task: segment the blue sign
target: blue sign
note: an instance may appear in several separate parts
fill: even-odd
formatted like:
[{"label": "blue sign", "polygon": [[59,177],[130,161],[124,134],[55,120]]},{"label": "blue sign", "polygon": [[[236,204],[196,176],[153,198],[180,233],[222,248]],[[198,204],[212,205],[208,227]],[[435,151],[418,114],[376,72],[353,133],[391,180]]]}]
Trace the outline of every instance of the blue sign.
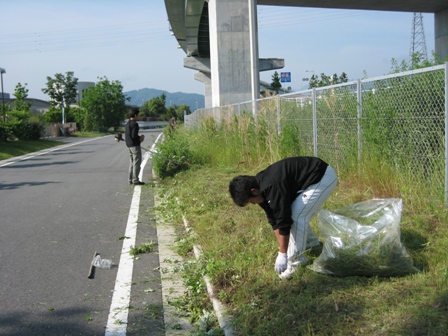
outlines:
[{"label": "blue sign", "polygon": [[289,72],[282,72],[280,76],[280,81],[283,82],[291,82],[291,73]]}]

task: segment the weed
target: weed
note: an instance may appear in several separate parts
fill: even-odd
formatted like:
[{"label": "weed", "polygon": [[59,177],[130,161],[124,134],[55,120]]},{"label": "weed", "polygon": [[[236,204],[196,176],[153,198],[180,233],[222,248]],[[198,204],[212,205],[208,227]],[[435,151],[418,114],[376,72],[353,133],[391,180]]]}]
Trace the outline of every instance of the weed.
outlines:
[{"label": "weed", "polygon": [[[187,171],[178,172],[173,178],[166,178],[156,187],[162,203],[157,210],[157,215],[176,225],[178,233],[177,248],[181,254],[191,257],[191,247],[194,241],[202,247],[203,257],[199,261],[189,260],[181,268],[187,290],[186,295],[171,304],[188,313],[191,321],[198,322],[206,311],[212,310],[202,278],[205,273],[209,276],[221,300],[226,303],[233,316],[232,322],[240,335],[410,335],[414,334],[441,335],[446,333],[448,275],[446,268],[448,238],[448,222],[445,205],[433,186],[437,185],[436,175],[416,170],[414,164],[407,164],[393,155],[392,147],[382,151],[381,144],[385,140],[379,136],[375,122],[366,119],[364,127],[370,132],[369,141],[365,143],[364,165],[358,166],[356,153],[347,153],[345,157],[335,149],[351,145],[351,139],[334,133],[335,124],[320,125],[322,134],[331,135],[333,144],[322,154],[328,156],[338,172],[340,183],[323,208],[335,209],[369,199],[391,197],[403,199],[403,210],[400,228],[402,241],[420,273],[397,277],[375,277],[353,276],[342,278],[320,274],[306,268],[300,269],[290,281],[281,281],[273,270],[278,246],[264,214],[258,207],[249,205],[243,209],[234,206],[228,194],[228,182],[237,174],[253,174],[263,169],[273,161],[286,156],[314,152],[299,140],[307,134],[297,134],[298,129],[292,121],[282,139],[277,137],[277,117],[265,105],[265,116],[274,116],[271,120],[256,125],[251,115],[243,112],[241,118],[223,118],[220,124],[208,119],[198,131],[177,130],[176,135],[188,139],[188,148],[194,163]],[[319,108],[330,117],[339,101],[323,100]],[[304,114],[301,123],[313,122],[305,116],[307,105],[299,108],[290,104],[290,114]],[[182,223],[182,215],[186,216],[195,236],[186,233]],[[394,139],[392,132],[390,136],[400,150],[406,150],[407,142],[402,139]],[[311,262],[321,253],[312,250],[305,252]],[[317,233],[317,218],[309,223]],[[441,168],[432,166],[433,172],[439,174]],[[395,126],[391,123],[391,133]]]},{"label": "weed", "polygon": [[131,247],[130,252],[129,250],[130,255],[134,257],[140,254],[149,253],[154,251],[156,245],[154,242],[150,241],[151,242],[141,244],[141,245],[135,247]]}]

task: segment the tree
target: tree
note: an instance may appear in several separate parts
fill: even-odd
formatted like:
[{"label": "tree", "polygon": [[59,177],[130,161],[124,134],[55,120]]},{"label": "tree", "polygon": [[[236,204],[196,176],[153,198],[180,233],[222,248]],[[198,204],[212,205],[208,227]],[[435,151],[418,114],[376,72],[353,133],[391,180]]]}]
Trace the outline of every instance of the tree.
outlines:
[{"label": "tree", "polygon": [[272,80],[271,87],[277,94],[279,91],[279,90],[282,86],[281,84],[279,75],[277,71],[276,70],[272,76]]},{"label": "tree", "polygon": [[[420,53],[414,53],[411,58],[411,62],[407,62],[404,60],[399,64],[397,60],[394,57],[391,61],[391,69],[390,74],[402,72],[410,70],[419,69],[436,65],[443,64],[443,60],[441,60],[439,56],[433,50],[431,59],[427,59],[423,57]],[[445,60],[448,61],[448,58]]]},{"label": "tree", "polygon": [[187,114],[191,114],[191,110],[189,105],[188,105],[183,104],[176,108],[176,116],[175,116],[177,120],[184,122],[184,112]]},{"label": "tree", "polygon": [[141,113],[142,114],[146,116],[156,117],[160,117],[162,118],[167,112],[167,110],[165,106],[166,104],[166,96],[164,92],[163,94],[148,101],[146,101],[140,109]]},{"label": "tree", "polygon": [[326,86],[344,83],[348,82],[347,74],[344,71],[339,77],[336,73],[332,76],[328,76],[323,73],[321,73],[320,78],[320,80],[318,75],[313,75],[310,80],[309,84],[309,88],[323,87]]},{"label": "tree", "polygon": [[14,110],[17,111],[22,111],[26,112],[31,111],[31,106],[33,103],[32,101],[26,102],[26,98],[28,97],[28,91],[30,91],[26,88],[27,84],[26,82],[22,87],[21,83],[18,83],[15,88],[14,96],[16,99],[14,103]]},{"label": "tree", "polygon": [[46,112],[44,118],[45,116],[45,121],[48,123],[56,123],[61,122],[61,119],[62,115],[61,110],[55,107],[50,106],[50,107]]},{"label": "tree", "polygon": [[106,130],[110,127],[117,129],[125,118],[126,110],[126,101],[130,99],[124,95],[122,83],[118,81],[110,81],[105,77],[99,77],[99,82],[94,86],[87,89],[84,93],[80,105],[84,109],[83,120],[85,129],[90,131],[95,130],[103,131]]},{"label": "tree", "polygon": [[63,122],[65,122],[64,114],[69,112],[70,105],[76,102],[77,93],[76,88],[78,78],[74,77],[74,72],[66,72],[65,77],[63,74],[57,73],[54,78],[47,76],[47,87],[41,90],[42,92],[49,95],[50,99],[50,105],[52,106],[61,108],[63,113],[62,114]]}]

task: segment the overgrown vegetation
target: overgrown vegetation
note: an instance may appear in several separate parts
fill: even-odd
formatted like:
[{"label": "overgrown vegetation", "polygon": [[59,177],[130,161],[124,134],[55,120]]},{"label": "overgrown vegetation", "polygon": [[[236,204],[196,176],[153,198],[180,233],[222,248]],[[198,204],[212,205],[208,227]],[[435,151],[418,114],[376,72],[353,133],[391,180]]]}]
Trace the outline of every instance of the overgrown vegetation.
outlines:
[{"label": "overgrown vegetation", "polygon": [[30,109],[31,103],[26,101],[28,90],[26,84],[17,83],[14,94],[13,94],[16,98],[15,102],[11,105],[1,104],[1,111],[0,132],[0,141],[16,140],[23,141],[36,140],[40,138],[44,128],[45,122],[43,115],[34,115]]},{"label": "overgrown vegetation", "polygon": [[142,254],[149,253],[154,251],[156,245],[154,242],[150,241],[146,243],[144,243],[142,244],[131,248],[129,252],[131,256],[135,257],[140,254]]},{"label": "overgrown vegetation", "polygon": [[197,161],[193,156],[190,150],[188,141],[185,136],[176,132],[170,135],[168,129],[164,129],[165,137],[169,139],[169,140],[158,144],[157,150],[153,155],[152,161],[154,170],[160,178],[172,177],[179,172],[188,169],[190,165]]},{"label": "overgrown vegetation", "polygon": [[[178,170],[173,178],[167,176],[158,187],[166,206],[160,209],[160,215],[170,214],[170,221],[178,224],[184,253],[192,255],[186,244],[199,243],[204,252],[194,273],[186,275],[187,292],[183,307],[195,313],[212,310],[199,279],[204,273],[211,278],[220,298],[228,307],[233,319],[235,335],[443,335],[448,327],[448,270],[446,266],[448,255],[448,221],[440,175],[444,163],[441,143],[436,140],[444,134],[438,120],[441,112],[434,103],[437,90],[422,90],[431,81],[440,79],[423,74],[412,81],[403,80],[382,90],[380,86],[374,96],[366,98],[364,110],[362,160],[359,160],[357,129],[350,121],[356,115],[357,107],[349,102],[350,91],[339,91],[336,97],[331,90],[321,92],[323,97],[319,102],[320,135],[327,143],[321,150],[323,158],[336,168],[341,182],[324,207],[328,209],[338,208],[373,198],[402,198],[404,204],[401,222],[401,239],[419,273],[396,277],[372,277],[352,276],[343,278],[320,274],[304,267],[288,281],[280,280],[273,269],[277,248],[275,238],[263,212],[256,206],[241,208],[233,205],[228,193],[228,183],[234,175],[256,173],[271,163],[287,156],[298,155],[311,155],[312,122],[308,106],[282,100],[282,116],[280,133],[275,99],[260,102],[256,121],[249,112],[237,117],[221,115],[220,122],[205,117],[199,128],[192,130],[178,129],[159,149],[161,158],[166,147],[172,152],[182,153],[189,164],[187,170]],[[419,94],[419,107],[428,106],[427,113],[421,118],[410,118],[413,107],[405,97],[405,92]],[[320,251],[312,250],[306,252],[310,264],[320,255]],[[195,235],[185,232],[181,215],[186,217]],[[412,142],[411,135],[422,134],[422,142]],[[317,230],[317,218],[310,223]],[[379,95],[383,96],[383,105],[379,105]]]}]

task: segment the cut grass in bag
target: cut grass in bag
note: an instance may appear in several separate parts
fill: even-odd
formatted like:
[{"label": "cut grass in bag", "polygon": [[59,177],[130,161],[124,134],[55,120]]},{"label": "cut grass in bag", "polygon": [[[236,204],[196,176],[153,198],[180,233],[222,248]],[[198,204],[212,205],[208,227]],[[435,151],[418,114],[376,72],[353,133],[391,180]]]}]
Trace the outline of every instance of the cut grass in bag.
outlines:
[{"label": "cut grass in bag", "polygon": [[320,232],[324,239],[324,246],[321,254],[308,268],[317,272],[339,276],[399,276],[418,272],[400,239],[400,225],[402,206],[402,199],[374,199],[331,211],[321,209],[318,214],[318,223]]}]

